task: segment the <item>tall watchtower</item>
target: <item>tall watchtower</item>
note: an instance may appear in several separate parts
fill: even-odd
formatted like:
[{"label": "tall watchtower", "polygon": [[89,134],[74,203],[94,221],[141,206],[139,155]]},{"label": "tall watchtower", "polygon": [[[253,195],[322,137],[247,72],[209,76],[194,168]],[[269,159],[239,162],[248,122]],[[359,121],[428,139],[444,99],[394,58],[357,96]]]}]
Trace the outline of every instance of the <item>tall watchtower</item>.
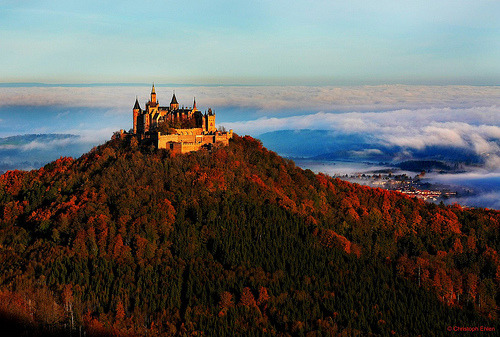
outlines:
[{"label": "tall watchtower", "polygon": [[212,112],[212,109],[209,108],[208,113],[205,117],[206,123],[206,131],[209,132],[213,132],[217,131],[216,127],[215,126],[215,113]]},{"label": "tall watchtower", "polygon": [[136,96],[135,106],[134,104],[133,111],[133,133],[136,134],[137,134],[137,127],[139,115],[141,113],[141,109],[137,98]]}]

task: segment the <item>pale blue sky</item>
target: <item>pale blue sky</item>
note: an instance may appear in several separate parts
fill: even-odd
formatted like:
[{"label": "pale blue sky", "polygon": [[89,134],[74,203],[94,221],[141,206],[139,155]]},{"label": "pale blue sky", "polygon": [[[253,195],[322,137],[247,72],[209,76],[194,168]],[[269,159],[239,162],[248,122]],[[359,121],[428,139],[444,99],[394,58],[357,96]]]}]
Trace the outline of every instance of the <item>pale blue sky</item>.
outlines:
[{"label": "pale blue sky", "polygon": [[90,83],[95,82],[187,83],[210,84],[369,84],[392,83],[499,85],[500,80],[500,0],[413,0],[273,1],[202,0],[194,1],[62,1],[0,1],[0,82]]}]

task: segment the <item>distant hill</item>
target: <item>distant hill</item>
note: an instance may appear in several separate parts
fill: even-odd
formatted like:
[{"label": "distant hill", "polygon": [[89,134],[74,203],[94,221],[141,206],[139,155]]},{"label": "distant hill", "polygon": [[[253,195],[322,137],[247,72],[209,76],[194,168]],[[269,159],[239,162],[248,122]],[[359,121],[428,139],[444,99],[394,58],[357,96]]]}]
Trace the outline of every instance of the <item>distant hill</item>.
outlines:
[{"label": "distant hill", "polygon": [[405,161],[397,165],[403,170],[411,171],[415,172],[428,171],[434,171],[432,170],[441,171],[450,171],[454,169],[451,166],[445,163],[440,161],[430,160],[422,160],[418,161],[415,160],[411,161]]},{"label": "distant hill", "polygon": [[302,130],[282,130],[265,133],[260,135],[259,138],[267,148],[271,148],[284,156],[291,157],[302,157],[309,158],[329,154],[330,160],[345,159],[349,157],[349,151],[361,151],[369,147],[369,144],[359,137],[343,134],[336,134],[329,130],[311,130],[306,129]]},{"label": "distant hill", "polygon": [[416,149],[391,145],[375,141],[367,135],[359,134],[337,133],[330,130],[314,130],[305,129],[301,130],[283,130],[264,133],[259,136],[265,146],[271,148],[285,157],[294,158],[308,158],[313,160],[330,161],[342,160],[356,161],[389,162],[396,163],[413,160],[449,162],[455,164],[478,165],[482,164],[484,159],[469,149],[459,147],[443,146],[428,146],[422,149]]},{"label": "distant hill", "polygon": [[498,311],[500,280],[500,212],[481,209],[466,209],[429,204],[398,193],[356,185],[302,169],[265,148],[254,138],[235,136],[228,146],[175,156],[164,150],[137,147],[137,142],[115,139],[76,159],[62,158],[30,172],[12,171],[0,176],[0,320],[3,335],[104,335],[127,336],[240,335],[251,336],[274,335],[401,335],[420,336],[446,335],[448,326],[483,326],[499,328]]},{"label": "distant hill", "polygon": [[8,137],[0,138],[0,174],[8,170],[19,169],[27,170],[41,167],[46,163],[59,158],[61,154],[70,155],[80,155],[88,150],[78,142],[80,136],[71,134],[27,134],[23,135],[17,135]]},{"label": "distant hill", "polygon": [[0,145],[21,145],[29,143],[35,141],[46,141],[61,140],[71,138],[78,138],[79,136],[72,134],[25,134],[23,135],[18,135],[0,138]]}]

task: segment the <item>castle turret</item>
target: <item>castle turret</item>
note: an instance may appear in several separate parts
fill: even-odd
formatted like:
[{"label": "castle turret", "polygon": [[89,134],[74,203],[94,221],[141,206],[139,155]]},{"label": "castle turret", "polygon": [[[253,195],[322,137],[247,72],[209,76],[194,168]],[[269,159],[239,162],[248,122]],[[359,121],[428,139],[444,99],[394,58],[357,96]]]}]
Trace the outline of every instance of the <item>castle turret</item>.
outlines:
[{"label": "castle turret", "polygon": [[133,133],[136,134],[137,132],[138,117],[141,111],[141,109],[137,98],[136,96],[135,106],[134,104],[133,111]]},{"label": "castle turret", "polygon": [[193,107],[193,111],[197,111],[196,102],[196,100],[194,96]]},{"label": "castle turret", "polygon": [[174,91],[173,95],[170,105],[170,110],[175,110],[179,109],[179,105],[176,98],[175,93]]},{"label": "castle turret", "polygon": [[153,84],[151,94],[151,100],[150,98],[151,106],[153,106],[157,105],[158,101],[157,103],[156,93],[155,91],[154,82]]}]

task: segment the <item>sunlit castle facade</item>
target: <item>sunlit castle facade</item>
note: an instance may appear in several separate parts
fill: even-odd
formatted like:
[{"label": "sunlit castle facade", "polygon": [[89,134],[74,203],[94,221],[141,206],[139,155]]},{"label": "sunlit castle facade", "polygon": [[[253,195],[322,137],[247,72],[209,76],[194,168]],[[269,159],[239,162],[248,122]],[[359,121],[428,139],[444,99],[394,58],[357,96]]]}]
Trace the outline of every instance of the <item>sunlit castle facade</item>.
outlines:
[{"label": "sunlit castle facade", "polygon": [[233,134],[232,129],[228,132],[219,131],[215,126],[215,113],[210,109],[204,113],[198,110],[196,106],[196,101],[194,98],[192,107],[180,107],[174,92],[169,106],[160,106],[157,97],[153,84],[149,102],[145,104],[145,110],[141,109],[137,97],[133,109],[133,132],[141,141],[150,140],[158,148],[170,149],[173,153],[184,153],[201,149],[199,148],[217,145],[227,145]]}]

